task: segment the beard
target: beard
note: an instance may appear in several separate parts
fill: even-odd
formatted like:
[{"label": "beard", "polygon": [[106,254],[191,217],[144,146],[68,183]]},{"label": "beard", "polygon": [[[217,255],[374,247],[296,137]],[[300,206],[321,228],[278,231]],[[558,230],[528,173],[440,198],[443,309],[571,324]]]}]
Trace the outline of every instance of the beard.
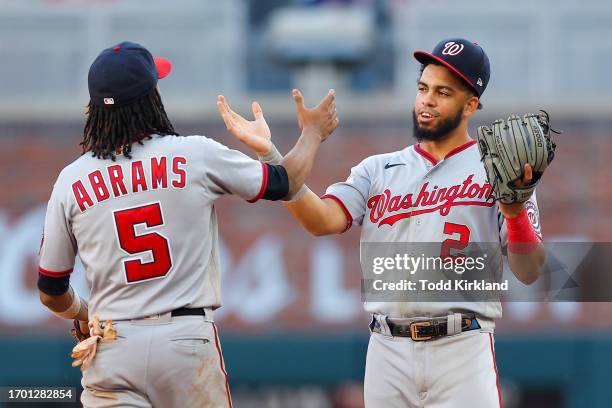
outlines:
[{"label": "beard", "polygon": [[449,133],[458,127],[462,118],[463,108],[460,108],[455,115],[445,119],[440,119],[437,128],[431,129],[421,128],[419,125],[415,109],[412,110],[413,120],[413,135],[419,143],[424,140],[431,141],[443,140],[447,135]]}]

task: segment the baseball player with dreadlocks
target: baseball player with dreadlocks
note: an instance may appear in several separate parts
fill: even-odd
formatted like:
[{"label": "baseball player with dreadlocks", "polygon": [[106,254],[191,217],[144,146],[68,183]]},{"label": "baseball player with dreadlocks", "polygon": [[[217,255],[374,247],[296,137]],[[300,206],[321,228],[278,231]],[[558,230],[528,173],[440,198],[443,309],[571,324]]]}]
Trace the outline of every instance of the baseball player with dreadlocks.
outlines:
[{"label": "baseball player with dreadlocks", "polygon": [[[168,60],[152,56],[145,48],[135,43],[123,42],[102,52],[91,65],[88,80],[90,99],[82,145],[83,155],[62,170],[55,184],[48,204],[41,247],[38,285],[41,301],[58,317],[76,320],[75,332],[81,341],[73,351],[74,365],[82,365],[84,390],[81,399],[84,407],[232,407],[231,399],[213,311],[221,305],[217,220],[213,201],[225,194],[235,194],[250,202],[291,198],[309,173],[319,146],[338,125],[332,90],[314,110],[305,108],[301,99],[295,101],[303,119],[301,135],[296,145],[280,164],[265,164],[203,136],[179,137],[167,116],[157,88],[157,80],[169,74],[171,66]],[[68,284],[77,253],[81,258],[91,292],[87,303]],[[256,118],[262,117],[261,108],[254,102],[253,111]]]},{"label": "baseball player with dreadlocks", "polygon": [[[519,280],[527,284],[535,281],[545,260],[534,188],[547,164],[552,160],[554,146],[548,138],[548,126],[534,115],[526,115],[524,120],[513,115],[506,124],[497,120],[492,128],[479,128],[480,145],[468,135],[468,121],[481,105],[480,100],[489,81],[490,72],[489,61],[482,47],[460,37],[442,40],[431,53],[418,51],[413,54],[421,65],[414,107],[412,111],[416,143],[399,151],[368,157],[354,167],[346,181],[331,185],[321,198],[304,186],[287,206],[288,210],[308,231],[317,236],[344,232],[354,225],[361,226],[362,258],[368,243],[433,243],[438,258],[447,258],[473,243],[493,243],[499,256],[506,251],[509,267]],[[365,299],[365,309],[372,316],[364,385],[366,408],[432,408],[501,407],[501,400],[494,351],[494,320],[501,317],[501,304],[496,301],[372,301]],[[241,131],[247,121],[232,113],[227,103],[220,106],[229,131],[254,150],[267,162],[277,162],[283,158],[271,143],[269,133],[248,133]]]}]

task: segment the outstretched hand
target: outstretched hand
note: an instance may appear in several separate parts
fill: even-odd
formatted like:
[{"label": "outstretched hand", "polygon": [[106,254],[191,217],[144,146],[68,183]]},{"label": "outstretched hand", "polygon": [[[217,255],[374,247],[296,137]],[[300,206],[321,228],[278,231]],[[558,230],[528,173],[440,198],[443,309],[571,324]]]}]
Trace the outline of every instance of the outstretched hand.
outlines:
[{"label": "outstretched hand", "polygon": [[301,130],[310,127],[319,133],[322,141],[326,140],[329,135],[338,127],[339,121],[336,110],[335,99],[335,91],[331,88],[328,93],[316,107],[310,109],[305,107],[303,95],[298,89],[293,89],[292,94],[296,107],[298,123]]},{"label": "outstretched hand", "polygon": [[252,110],[255,120],[249,121],[232,110],[223,95],[219,95],[217,99],[217,106],[220,114],[226,126],[227,130],[239,140],[257,153],[257,155],[262,156],[269,152],[272,145],[271,140],[271,133],[268,125],[263,115],[262,109],[258,102],[252,102]]}]

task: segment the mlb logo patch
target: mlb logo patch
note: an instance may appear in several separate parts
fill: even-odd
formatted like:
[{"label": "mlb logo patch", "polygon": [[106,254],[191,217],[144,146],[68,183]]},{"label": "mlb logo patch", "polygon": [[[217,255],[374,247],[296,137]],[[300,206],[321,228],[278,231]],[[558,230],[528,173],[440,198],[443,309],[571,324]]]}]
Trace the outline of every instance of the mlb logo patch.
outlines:
[{"label": "mlb logo patch", "polygon": [[104,98],[103,101],[104,104],[107,105],[112,105],[116,102],[114,102],[114,98]]}]

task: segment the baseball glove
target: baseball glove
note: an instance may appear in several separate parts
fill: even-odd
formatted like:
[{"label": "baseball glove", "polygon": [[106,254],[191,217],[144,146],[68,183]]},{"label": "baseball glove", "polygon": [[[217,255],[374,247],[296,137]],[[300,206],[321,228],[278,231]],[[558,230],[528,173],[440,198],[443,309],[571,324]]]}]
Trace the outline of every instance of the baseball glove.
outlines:
[{"label": "baseball glove", "polygon": [[[75,346],[72,351],[71,356],[74,360],[71,365],[74,367],[81,366],[82,371],[86,370],[89,366],[97,353],[97,346],[100,341],[112,341],[117,339],[117,330],[115,329],[111,320],[107,320],[103,326],[95,314],[89,324],[89,334]],[[75,332],[78,333],[83,334],[77,322],[72,331],[76,338]]]},{"label": "baseball glove", "polygon": [[74,319],[76,320],[73,320],[73,327],[70,331],[70,334],[78,341],[76,342],[80,342],[90,337],[90,333],[88,332],[84,332],[82,331],[78,320]]},{"label": "baseball glove", "polygon": [[[496,120],[491,127],[483,126],[478,127],[478,145],[489,183],[493,188],[493,192],[501,203],[508,204],[527,201],[531,196],[547,167],[553,159],[556,146],[550,135],[551,131],[555,133],[560,133],[551,129],[549,125],[549,116],[544,110],[537,114],[527,114],[522,117],[511,115],[505,123],[503,119]],[[523,178],[523,168],[528,162],[531,166],[533,171],[533,177],[529,185],[516,186],[514,182]]]}]

